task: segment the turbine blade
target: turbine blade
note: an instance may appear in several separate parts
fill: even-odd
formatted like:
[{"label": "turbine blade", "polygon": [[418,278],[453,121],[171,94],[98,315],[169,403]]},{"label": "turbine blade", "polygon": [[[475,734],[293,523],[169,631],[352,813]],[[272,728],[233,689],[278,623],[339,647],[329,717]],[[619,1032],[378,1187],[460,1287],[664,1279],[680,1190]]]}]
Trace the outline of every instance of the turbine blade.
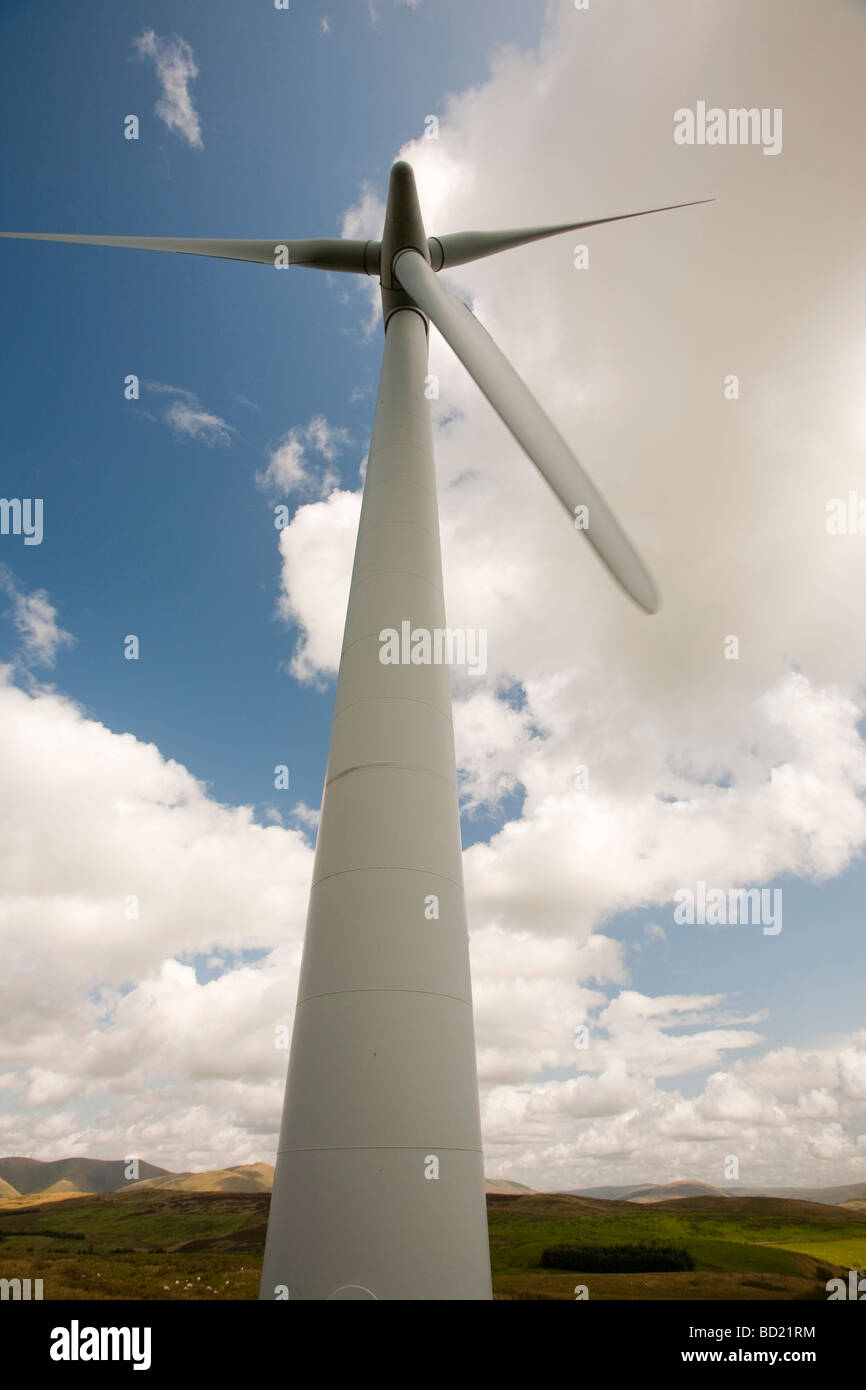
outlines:
[{"label": "turbine blade", "polygon": [[427,239],[434,271],[452,267],[562,233],[608,223],[696,205],[715,200],[705,199],[691,202],[562,225],[501,231],[461,232]]},{"label": "turbine blade", "polygon": [[620,585],[648,614],[656,611],[660,602],[651,576],[603,498],[530,391],[470,310],[445,287],[418,251],[405,249],[394,258],[394,273],[401,284],[441,333],[575,522],[577,506],[587,507],[587,524],[582,531]]},{"label": "turbine blade", "polygon": [[86,244],[180,253],[274,265],[277,261],[278,248],[286,247],[289,264],[312,268],[377,275],[379,267],[379,243],[335,238],[324,238],[304,240],[254,240],[109,236],[1,232],[1,237]]}]

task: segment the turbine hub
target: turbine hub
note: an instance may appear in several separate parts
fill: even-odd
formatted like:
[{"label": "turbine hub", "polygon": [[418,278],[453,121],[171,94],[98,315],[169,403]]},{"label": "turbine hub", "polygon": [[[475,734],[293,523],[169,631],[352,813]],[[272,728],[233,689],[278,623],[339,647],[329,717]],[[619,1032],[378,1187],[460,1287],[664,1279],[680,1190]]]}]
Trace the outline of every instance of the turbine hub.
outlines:
[{"label": "turbine hub", "polygon": [[393,272],[394,259],[398,252],[405,249],[415,249],[430,265],[430,253],[420,208],[413,170],[407,161],[398,161],[392,166],[380,256],[380,276],[385,327],[391,314],[401,308],[412,308],[427,320],[426,316],[400,284]]}]

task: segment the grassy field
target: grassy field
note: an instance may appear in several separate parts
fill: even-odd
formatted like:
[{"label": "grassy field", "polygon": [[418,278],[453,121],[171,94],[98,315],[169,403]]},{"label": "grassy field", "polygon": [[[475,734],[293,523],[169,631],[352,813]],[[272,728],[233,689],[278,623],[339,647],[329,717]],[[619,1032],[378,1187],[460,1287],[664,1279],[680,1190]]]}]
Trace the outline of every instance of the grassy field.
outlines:
[{"label": "grassy field", "polygon": [[232,1299],[257,1297],[270,1194],[190,1194],[160,1189],[77,1198],[0,1212],[0,1276],[42,1278],[44,1299]]},{"label": "grassy field", "polygon": [[813,1256],[817,1259],[822,1260],[851,1269],[866,1269],[866,1235],[859,1238],[804,1240],[796,1244],[788,1244],[785,1248]]},{"label": "grassy field", "polygon": [[[575,1285],[586,1285],[590,1299],[826,1299],[826,1281],[841,1267],[854,1267],[848,1257],[866,1249],[866,1213],[792,1200],[759,1198],[695,1198],[647,1205],[540,1194],[530,1197],[488,1196],[488,1212],[495,1297],[525,1299],[575,1299]],[[696,1263],[695,1271],[658,1274],[555,1274],[537,1267],[543,1248],[560,1243],[605,1245],[654,1242],[687,1248]]]},{"label": "grassy field", "polygon": [[[495,1298],[503,1300],[574,1300],[576,1286],[585,1284],[592,1300],[825,1300],[827,1278],[866,1263],[866,1212],[796,1201],[761,1198],[699,1198],[648,1205],[556,1195],[494,1195],[487,1197]],[[42,1278],[45,1299],[249,1299],[256,1298],[269,1202],[269,1194],[191,1193],[152,1189],[14,1206],[0,1212],[0,1277]],[[687,1272],[585,1275],[538,1268],[543,1249],[560,1244],[603,1246],[654,1243],[687,1248],[697,1267]]]}]

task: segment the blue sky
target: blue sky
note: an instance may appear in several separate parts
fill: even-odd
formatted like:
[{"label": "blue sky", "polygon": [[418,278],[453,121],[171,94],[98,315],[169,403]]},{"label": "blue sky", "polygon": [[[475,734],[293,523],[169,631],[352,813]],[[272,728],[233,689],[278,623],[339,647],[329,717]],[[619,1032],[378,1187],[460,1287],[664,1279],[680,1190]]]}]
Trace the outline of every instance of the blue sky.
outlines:
[{"label": "blue sky", "polygon": [[[270,501],[253,484],[269,451],[291,426],[320,412],[349,435],[334,464],[347,488],[355,489],[368,442],[381,347],[379,335],[364,337],[360,300],[317,272],[297,270],[277,280],[260,266],[111,250],[21,245],[4,248],[6,331],[4,338],[4,495],[44,497],[46,541],[38,548],[5,538],[4,558],[23,584],[53,593],[77,645],[58,654],[55,681],[100,721],[154,743],[206,782],[218,800],[262,806],[274,800],[273,767],[288,764],[294,798],[319,806],[332,698],[289,681],[281,667],[291,653],[292,633],[273,620],[279,566]],[[89,5],[85,24],[76,12],[25,4],[3,7],[2,123],[7,135],[1,223],[5,229],[250,237],[338,236],[342,214],[368,179],[383,197],[390,167],[403,141],[419,134],[448,91],[484,79],[494,45],[536,41],[542,7],[483,0],[455,44],[459,2],[418,12],[387,0],[374,24],[366,3],[297,4],[288,12],[234,3],[112,5]],[[191,148],[153,114],[159,91],[152,64],[136,58],[132,41],[149,29],[186,38],[200,72],[191,85],[203,130],[203,149]],[[191,391],[233,429],[228,448],[175,437],[148,417],[167,402],[143,386],[140,404],[123,399],[126,373]],[[141,637],[139,663],[122,659],[126,633]],[[123,117],[140,115],[141,139],[123,139]]]},{"label": "blue sky", "polygon": [[[544,1185],[715,1174],[727,1124],[767,1180],[848,1180],[866,1169],[866,1038],[863,1006],[864,686],[859,595],[866,572],[858,540],[824,535],[824,499],[865,485],[866,285],[856,231],[866,211],[849,174],[863,98],[853,77],[803,86],[811,64],[808,4],[662,1],[657,22],[640,0],[620,0],[580,16],[563,0],[339,0],[278,11],[263,0],[49,6],[8,0],[0,12],[0,121],[5,134],[0,230],[284,239],[339,235],[346,217],[367,228],[386,192],[390,164],[409,145],[430,233],[606,214],[712,194],[714,207],[592,234],[590,275],[575,274],[569,237],[467,269],[453,279],[610,493],[661,580],[665,608],[656,620],[637,619],[582,551],[471,383],[433,334],[430,360],[443,385],[436,421],[449,622],[490,628],[491,679],[476,691],[455,685],[458,750],[467,788],[463,826],[488,1171]],[[0,663],[13,663],[9,732],[0,749],[9,791],[6,929],[45,998],[21,997],[5,1054],[0,1151],[116,1153],[124,1144],[175,1168],[272,1157],[285,1060],[255,1053],[250,1020],[291,1017],[310,864],[311,809],[319,806],[335,687],[323,651],[342,622],[339,574],[370,436],[382,327],[370,324],[370,285],[309,271],[113,249],[2,241],[3,496],[44,498],[43,544],[0,535]],[[785,108],[785,151],[676,149],[671,112],[702,98]],[[783,890],[783,932],[675,925],[672,891],[697,881]],[[143,880],[158,911],[151,939],[105,947],[112,902]],[[147,34],[195,66],[180,123],[166,121]],[[73,641],[54,640],[54,663],[22,658],[20,607],[34,594]],[[281,494],[257,481],[288,438],[303,454],[309,485]],[[839,0],[827,6],[827,51],[859,51],[863,11]],[[145,1081],[173,1098],[160,1119],[123,1099]],[[568,1035],[586,1017],[597,1027],[598,1053],[576,1059]],[[272,507],[284,500],[292,512],[291,545],[281,553]],[[200,1057],[195,1036],[228,1020],[215,1058]],[[728,370],[741,373],[744,399],[732,409],[718,384]],[[582,759],[592,766],[592,793],[573,795],[570,770]],[[741,634],[743,659],[726,665],[719,655],[727,633]],[[120,845],[126,798],[143,820]],[[308,639],[310,680],[290,668]],[[199,1115],[194,1144],[183,1133],[185,1106]],[[148,1010],[175,1047],[155,1048]],[[290,767],[290,789],[274,789],[274,765]],[[440,140],[422,139],[428,115],[442,120]],[[140,117],[140,139],[122,138],[126,115]],[[68,983],[62,979],[66,951],[83,953]],[[140,638],[140,660],[123,659],[127,634]],[[140,400],[123,398],[129,373],[141,379]],[[696,1029],[689,1059],[673,1044]]]}]

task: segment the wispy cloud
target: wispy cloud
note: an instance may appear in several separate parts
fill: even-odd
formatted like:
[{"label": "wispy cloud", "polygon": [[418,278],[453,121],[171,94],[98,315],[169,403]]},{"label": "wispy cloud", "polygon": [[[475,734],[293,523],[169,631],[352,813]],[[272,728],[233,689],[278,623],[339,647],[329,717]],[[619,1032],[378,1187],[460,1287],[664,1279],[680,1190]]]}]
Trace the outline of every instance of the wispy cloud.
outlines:
[{"label": "wispy cloud", "polygon": [[231,437],[235,432],[234,428],[219,416],[203,408],[196,395],[187,389],[153,381],[143,383],[149,391],[174,396],[173,400],[165,409],[160,417],[177,436],[202,442],[209,447],[227,446],[231,441]]},{"label": "wispy cloud", "polygon": [[176,400],[166,410],[164,418],[176,434],[201,441],[211,447],[229,444],[233,430],[223,419],[186,400]]},{"label": "wispy cloud", "polygon": [[346,430],[332,425],[321,415],[314,415],[305,426],[296,426],[290,429],[270,455],[267,469],[256,477],[257,485],[265,492],[284,495],[291,491],[306,491],[325,497],[339,480],[331,469],[326,469],[321,474],[312,471],[309,453],[316,454],[327,463],[333,461],[339,449],[347,443],[349,437]]},{"label": "wispy cloud", "polygon": [[644,925],[644,935],[647,940],[667,942],[667,935],[664,929],[658,923],[652,922]]},{"label": "wispy cloud", "polygon": [[163,93],[155,106],[156,113],[168,128],[182,137],[191,147],[201,149],[203,145],[200,122],[189,91],[189,84],[199,74],[190,44],[178,35],[162,39],[152,30],[145,30],[133,43],[139,56],[152,62]]},{"label": "wispy cloud", "polygon": [[0,565],[0,590],[10,598],[12,604],[11,617],[20,640],[19,650],[16,655],[18,663],[26,668],[34,666],[54,666],[58,648],[73,645],[76,639],[59,625],[57,612],[45,590],[34,590],[28,594],[20,590],[11,571],[4,565]]}]

